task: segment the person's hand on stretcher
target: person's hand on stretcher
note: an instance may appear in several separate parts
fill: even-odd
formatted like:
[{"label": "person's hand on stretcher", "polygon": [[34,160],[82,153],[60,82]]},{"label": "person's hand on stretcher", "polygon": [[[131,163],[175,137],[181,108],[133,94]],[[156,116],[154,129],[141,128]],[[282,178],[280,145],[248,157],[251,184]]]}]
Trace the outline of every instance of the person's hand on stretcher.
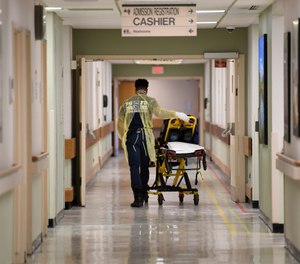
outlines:
[{"label": "person's hand on stretcher", "polygon": [[181,112],[176,112],[176,117],[177,117],[185,122],[188,122],[189,120],[189,118],[185,113]]}]

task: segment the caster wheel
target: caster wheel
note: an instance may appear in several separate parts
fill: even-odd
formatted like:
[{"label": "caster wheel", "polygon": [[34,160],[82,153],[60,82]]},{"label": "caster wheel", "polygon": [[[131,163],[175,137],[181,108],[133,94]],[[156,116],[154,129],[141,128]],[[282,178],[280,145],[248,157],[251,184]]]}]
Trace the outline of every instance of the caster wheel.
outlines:
[{"label": "caster wheel", "polygon": [[199,194],[194,194],[194,205],[198,205],[199,203]]},{"label": "caster wheel", "polygon": [[184,198],[184,194],[183,193],[179,193],[179,198],[180,204],[183,204]]},{"label": "caster wheel", "polygon": [[148,203],[149,196],[146,194],[144,198],[144,202],[147,203]]},{"label": "caster wheel", "polygon": [[164,198],[162,194],[159,194],[158,197],[158,204],[161,205],[163,204]]}]

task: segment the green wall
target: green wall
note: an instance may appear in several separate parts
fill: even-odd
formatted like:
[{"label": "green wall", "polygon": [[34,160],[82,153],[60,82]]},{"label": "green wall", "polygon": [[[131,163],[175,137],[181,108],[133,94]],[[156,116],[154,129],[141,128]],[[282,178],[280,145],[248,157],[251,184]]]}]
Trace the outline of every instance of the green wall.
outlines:
[{"label": "green wall", "polygon": [[233,33],[229,33],[224,29],[199,29],[196,37],[121,37],[121,29],[73,29],[73,56],[80,55],[173,55],[177,54],[182,55],[197,55],[202,54],[205,52],[216,52],[225,51],[229,52],[234,51],[244,54],[247,54],[247,28],[236,29]]},{"label": "green wall", "polygon": [[[242,54],[247,54],[247,49],[248,37],[247,28],[236,29],[233,33],[229,33],[224,29],[199,29],[196,37],[121,37],[121,29],[73,29],[73,60],[78,55],[201,55],[205,52],[238,52]],[[194,64],[188,65],[164,66],[164,74],[158,76],[186,76],[190,77],[195,76],[203,76],[204,72],[204,65]],[[131,65],[118,64],[120,65],[113,65],[113,77],[148,76],[152,76],[151,70],[151,66]]]},{"label": "green wall", "polygon": [[164,65],[164,74],[154,75],[152,73],[152,65],[147,65],[125,64],[127,65],[121,64],[113,64],[112,70],[113,72],[113,77],[127,77],[131,76],[138,77],[136,76],[151,77],[183,77],[181,76],[187,77],[204,76],[204,64],[194,64],[172,65]]}]

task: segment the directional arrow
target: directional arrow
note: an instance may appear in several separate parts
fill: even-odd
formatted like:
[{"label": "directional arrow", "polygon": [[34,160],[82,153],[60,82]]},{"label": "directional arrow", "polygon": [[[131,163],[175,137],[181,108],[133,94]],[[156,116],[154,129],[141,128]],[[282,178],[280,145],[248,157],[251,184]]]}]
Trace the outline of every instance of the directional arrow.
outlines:
[{"label": "directional arrow", "polygon": [[190,35],[191,34],[195,31],[191,29],[189,31]]},{"label": "directional arrow", "polygon": [[188,11],[191,15],[193,13],[193,9],[191,9]]},{"label": "directional arrow", "polygon": [[124,9],[124,13],[128,13],[129,16],[130,14],[130,9]]},{"label": "directional arrow", "polygon": [[192,19],[190,19],[189,22],[192,23],[195,21]]}]

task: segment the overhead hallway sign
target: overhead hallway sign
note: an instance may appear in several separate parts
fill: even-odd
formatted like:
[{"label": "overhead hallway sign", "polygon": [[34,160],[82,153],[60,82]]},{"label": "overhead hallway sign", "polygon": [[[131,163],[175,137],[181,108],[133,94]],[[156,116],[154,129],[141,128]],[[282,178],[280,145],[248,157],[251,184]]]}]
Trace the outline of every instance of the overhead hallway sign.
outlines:
[{"label": "overhead hallway sign", "polygon": [[122,37],[143,37],[162,36],[160,37],[169,36],[197,36],[196,13],[196,5],[193,4],[189,5],[122,5]]}]

